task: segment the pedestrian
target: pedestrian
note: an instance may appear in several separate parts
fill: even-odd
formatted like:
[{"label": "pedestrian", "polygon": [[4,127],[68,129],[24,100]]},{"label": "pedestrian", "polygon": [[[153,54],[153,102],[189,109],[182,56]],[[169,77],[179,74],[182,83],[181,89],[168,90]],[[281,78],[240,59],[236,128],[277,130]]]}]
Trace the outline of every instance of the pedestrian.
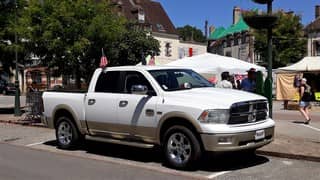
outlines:
[{"label": "pedestrian", "polygon": [[232,83],[229,81],[230,77],[229,72],[225,71],[226,72],[222,72],[221,75],[221,81],[218,82],[216,86],[218,88],[228,88],[232,89],[233,87]]},{"label": "pedestrian", "polygon": [[256,70],[255,68],[251,68],[247,71],[248,73],[247,78],[243,79],[241,82],[241,89],[248,92],[255,92],[256,88]]},{"label": "pedestrian", "polygon": [[300,93],[299,110],[304,117],[306,121],[303,123],[308,125],[311,120],[309,113],[310,102],[312,98],[311,89],[311,87],[307,84],[307,80],[306,78],[302,78],[300,82],[299,93]]}]

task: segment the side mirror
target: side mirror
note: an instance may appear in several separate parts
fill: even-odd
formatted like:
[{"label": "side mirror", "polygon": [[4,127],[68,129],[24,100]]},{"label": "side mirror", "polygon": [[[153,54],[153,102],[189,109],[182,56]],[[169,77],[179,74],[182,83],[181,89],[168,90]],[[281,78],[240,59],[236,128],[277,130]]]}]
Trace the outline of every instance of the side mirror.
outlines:
[{"label": "side mirror", "polygon": [[132,86],[131,87],[131,93],[133,94],[146,95],[148,91],[148,90],[147,86],[141,85],[134,85]]}]

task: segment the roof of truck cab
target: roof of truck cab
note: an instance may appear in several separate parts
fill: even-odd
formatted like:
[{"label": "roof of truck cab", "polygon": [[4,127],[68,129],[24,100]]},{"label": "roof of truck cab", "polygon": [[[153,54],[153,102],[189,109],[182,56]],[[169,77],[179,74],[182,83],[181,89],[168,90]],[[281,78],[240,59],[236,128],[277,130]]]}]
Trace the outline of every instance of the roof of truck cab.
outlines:
[{"label": "roof of truck cab", "polygon": [[171,66],[148,66],[142,65],[138,65],[136,66],[121,66],[107,67],[106,70],[146,70],[146,71],[150,70],[154,70],[171,69],[191,69],[186,67],[184,68],[185,67]]}]

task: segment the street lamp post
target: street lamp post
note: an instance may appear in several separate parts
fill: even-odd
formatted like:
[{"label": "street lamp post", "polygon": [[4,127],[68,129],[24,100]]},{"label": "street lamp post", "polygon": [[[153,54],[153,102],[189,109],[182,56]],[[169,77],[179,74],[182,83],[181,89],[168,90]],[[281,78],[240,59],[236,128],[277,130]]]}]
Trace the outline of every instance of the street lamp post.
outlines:
[{"label": "street lamp post", "polygon": [[[15,83],[16,90],[15,97],[15,101],[14,116],[21,116],[20,105],[20,91],[19,84],[18,71],[19,73],[18,66],[18,54],[17,47],[18,43],[17,36],[17,27],[15,27]],[[17,0],[14,1],[15,15],[15,26],[17,25]]]},{"label": "street lamp post", "polygon": [[245,18],[244,19],[249,26],[258,29],[267,29],[267,46],[268,58],[267,56],[268,64],[268,75],[265,81],[264,86],[265,97],[268,99],[269,105],[269,115],[272,119],[272,97],[272,89],[273,84],[272,75],[272,61],[273,57],[272,52],[272,29],[274,26],[278,18],[272,15],[272,4],[273,0],[252,0],[253,2],[261,4],[267,4],[267,15],[263,15],[249,16]]},{"label": "street lamp post", "polygon": [[[266,82],[269,86],[269,90],[265,93],[267,93],[266,95],[269,101],[269,116],[272,118],[272,83],[272,29],[270,26],[268,29],[267,40],[268,38],[268,71],[267,82]],[[268,15],[272,16],[272,0],[269,0],[267,4],[267,11]]]}]

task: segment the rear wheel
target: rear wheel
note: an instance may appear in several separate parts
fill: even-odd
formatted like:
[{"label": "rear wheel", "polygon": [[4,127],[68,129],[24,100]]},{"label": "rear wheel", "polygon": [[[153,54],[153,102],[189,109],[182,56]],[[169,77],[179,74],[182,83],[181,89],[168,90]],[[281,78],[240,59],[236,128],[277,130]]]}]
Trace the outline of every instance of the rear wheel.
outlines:
[{"label": "rear wheel", "polygon": [[164,140],[163,145],[165,158],[168,165],[174,167],[172,168],[181,169],[187,169],[191,168],[196,165],[202,154],[200,144],[198,140],[195,136],[192,131],[187,128],[183,126],[180,126],[176,125],[178,126],[173,126],[167,130],[164,136]]},{"label": "rear wheel", "polygon": [[58,147],[62,149],[70,149],[76,147],[79,143],[82,138],[82,136],[79,132],[74,123],[67,117],[61,117],[57,120],[56,129],[56,138]]}]

